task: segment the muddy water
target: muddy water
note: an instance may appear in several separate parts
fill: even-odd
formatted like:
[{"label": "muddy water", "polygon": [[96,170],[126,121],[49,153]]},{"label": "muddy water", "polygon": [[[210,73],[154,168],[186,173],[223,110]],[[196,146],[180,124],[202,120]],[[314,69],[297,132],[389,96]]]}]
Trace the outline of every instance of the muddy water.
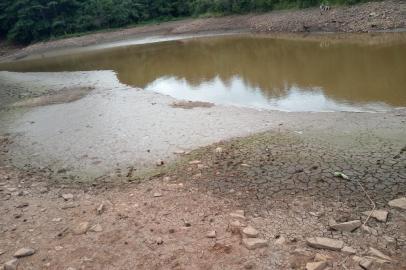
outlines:
[{"label": "muddy water", "polygon": [[227,36],[207,38],[191,39],[123,47],[111,48],[40,59],[0,64],[0,70],[19,71],[77,71],[114,70],[121,83],[169,95],[175,98],[265,109],[273,109],[287,111],[377,111],[406,106],[406,35],[402,42],[371,45],[367,43],[336,42],[284,39],[256,36]]}]

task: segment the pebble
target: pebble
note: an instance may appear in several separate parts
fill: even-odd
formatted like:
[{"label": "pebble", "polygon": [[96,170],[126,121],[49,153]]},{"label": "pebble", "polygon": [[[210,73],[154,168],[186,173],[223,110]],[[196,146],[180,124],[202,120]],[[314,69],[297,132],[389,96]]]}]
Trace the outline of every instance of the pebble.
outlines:
[{"label": "pebble", "polygon": [[166,163],[162,160],[157,160],[156,165],[157,166],[162,166]]},{"label": "pebble", "polygon": [[153,195],[153,197],[162,197],[162,194],[158,192],[155,192]]},{"label": "pebble", "polygon": [[215,149],[215,153],[217,154],[221,154],[223,152],[223,148],[222,147],[218,147]]},{"label": "pebble", "polygon": [[6,270],[17,270],[18,262],[18,260],[17,259],[13,259],[11,260],[6,262],[4,265],[3,269]]},{"label": "pebble", "polygon": [[252,250],[265,247],[268,246],[268,241],[267,241],[263,239],[255,238],[245,238],[242,240],[243,244],[247,249]]},{"label": "pebble", "polygon": [[356,254],[356,250],[353,248],[348,246],[344,246],[342,250],[341,251],[346,254],[351,255],[352,255]]},{"label": "pebble", "polygon": [[79,223],[74,229],[73,227],[73,233],[77,235],[85,234],[89,229],[90,227],[90,223],[88,222],[83,222]]},{"label": "pebble", "polygon": [[100,224],[96,224],[92,226],[92,228],[91,226],[89,230],[93,232],[99,232],[103,231],[103,229],[101,225]]},{"label": "pebble", "polygon": [[280,245],[282,245],[286,243],[286,238],[284,236],[280,236],[275,242],[275,244]]},{"label": "pebble", "polygon": [[15,252],[14,257],[18,258],[30,256],[34,254],[35,252],[35,250],[31,248],[23,248],[19,249],[19,250]]},{"label": "pebble", "polygon": [[381,222],[386,222],[387,220],[388,215],[388,211],[382,210],[375,210],[373,211],[366,211],[361,213],[366,216],[372,215],[371,216],[371,218],[375,218],[377,220]]},{"label": "pebble", "polygon": [[55,218],[51,220],[54,222],[58,222],[62,221],[62,218]]},{"label": "pebble", "polygon": [[377,257],[384,260],[388,261],[392,261],[392,259],[388,256],[384,254],[380,251],[374,248],[370,247],[369,246],[368,254],[372,256]]},{"label": "pebble", "polygon": [[373,261],[369,259],[365,258],[361,258],[360,262],[359,263],[359,264],[363,269],[368,270],[372,269],[373,265]]},{"label": "pebble", "polygon": [[327,262],[323,261],[319,261],[321,262],[311,262],[306,264],[306,270],[322,270],[326,268],[327,266]]},{"label": "pebble", "polygon": [[307,240],[306,241],[308,246],[315,248],[321,249],[325,249],[337,251],[341,250],[344,246],[344,242],[340,240],[331,239],[329,238],[317,237],[313,237],[311,238],[307,238]]},{"label": "pebble", "polygon": [[359,220],[355,220],[351,221],[347,221],[349,222],[331,224],[330,227],[332,229],[337,230],[335,231],[340,231],[351,232],[355,230],[361,226],[361,221]]},{"label": "pebble", "polygon": [[241,230],[242,227],[246,227],[239,221],[234,221],[229,224],[229,230],[234,234],[239,234]]},{"label": "pebble", "polygon": [[258,237],[259,233],[256,229],[251,226],[249,226],[245,227],[242,231],[243,235],[249,238],[254,238]]},{"label": "pebble", "polygon": [[69,194],[71,193],[67,194],[63,194],[61,195],[62,197],[65,201],[72,200],[74,198],[73,194]]},{"label": "pebble", "polygon": [[210,231],[206,234],[207,239],[208,238],[216,238],[216,231],[214,230]]},{"label": "pebble", "polygon": [[319,253],[317,253],[314,258],[314,261],[318,262],[319,261],[326,261],[334,259],[331,256]]},{"label": "pebble", "polygon": [[106,208],[104,203],[101,203],[96,209],[96,211],[97,215],[101,215],[105,210],[105,208]]},{"label": "pebble", "polygon": [[375,229],[365,225],[362,225],[361,228],[361,230],[370,234],[376,236],[378,235],[378,231]]},{"label": "pebble", "polygon": [[395,199],[389,202],[389,206],[400,209],[405,210],[406,210],[406,197],[400,197],[402,198]]},{"label": "pebble", "polygon": [[230,214],[231,217],[236,218],[245,219],[245,214],[244,210],[237,210],[231,213]]},{"label": "pebble", "polygon": [[201,161],[199,160],[192,160],[194,161],[190,161],[189,164],[190,165],[196,165],[201,163]]}]

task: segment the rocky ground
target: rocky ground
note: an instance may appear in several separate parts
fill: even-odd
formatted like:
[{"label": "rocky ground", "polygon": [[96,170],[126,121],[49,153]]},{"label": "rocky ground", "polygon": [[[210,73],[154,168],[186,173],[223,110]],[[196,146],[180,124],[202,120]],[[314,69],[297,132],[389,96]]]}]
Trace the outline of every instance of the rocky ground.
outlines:
[{"label": "rocky ground", "polygon": [[300,10],[275,11],[263,14],[251,14],[245,15],[183,20],[159,24],[136,27],[114,31],[101,32],[78,37],[69,38],[34,44],[22,49],[7,45],[0,40],[0,55],[5,60],[21,59],[31,54],[48,52],[55,49],[80,47],[132,39],[144,36],[192,34],[207,33],[242,32],[265,33],[289,33],[296,32],[300,33],[317,32],[352,32],[401,31],[406,28],[406,2],[399,0],[372,2],[351,6],[338,6],[320,14],[319,8],[312,8]]},{"label": "rocky ground", "polygon": [[[1,222],[0,261],[8,269],[50,269],[406,269],[406,186],[406,151],[385,141],[380,141],[379,152],[372,151],[376,145],[373,140],[363,146],[365,152],[353,151],[346,147],[302,138],[298,133],[286,131],[282,129],[278,132],[270,132],[221,143],[187,153],[175,164],[157,164],[157,168],[150,178],[134,177],[131,171],[121,172],[112,183],[95,182],[87,185],[69,185],[52,182],[46,171],[23,171],[4,164],[0,167]],[[11,137],[1,137],[2,155],[7,157],[8,145],[12,143]],[[364,212],[373,209],[372,203],[377,205],[373,215]]]}]

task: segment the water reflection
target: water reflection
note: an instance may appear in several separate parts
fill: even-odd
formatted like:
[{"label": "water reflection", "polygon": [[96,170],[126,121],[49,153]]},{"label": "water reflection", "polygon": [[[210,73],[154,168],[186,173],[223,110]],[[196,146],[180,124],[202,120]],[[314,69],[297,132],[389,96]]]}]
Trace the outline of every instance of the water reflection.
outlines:
[{"label": "water reflection", "polygon": [[224,104],[293,111],[380,110],[390,107],[406,106],[406,42],[381,45],[361,45],[345,43],[328,43],[241,36],[230,36],[175,41],[110,49],[106,50],[23,62],[5,65],[0,65],[0,69],[23,71],[66,71],[107,69],[116,71],[119,80],[123,83],[171,95],[177,98],[208,101]]}]

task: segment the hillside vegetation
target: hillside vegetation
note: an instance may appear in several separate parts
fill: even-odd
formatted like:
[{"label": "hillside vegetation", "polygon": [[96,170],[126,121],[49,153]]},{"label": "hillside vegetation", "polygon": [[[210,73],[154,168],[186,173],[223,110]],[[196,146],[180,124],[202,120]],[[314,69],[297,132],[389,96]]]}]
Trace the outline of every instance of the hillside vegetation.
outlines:
[{"label": "hillside vegetation", "polygon": [[[27,44],[36,41],[59,36],[102,29],[112,28],[152,21],[160,21],[183,17],[213,14],[235,14],[251,12],[260,12],[285,8],[302,8],[319,5],[322,0],[50,0],[0,0],[0,35],[15,43]],[[330,0],[329,4],[353,4],[367,0]]]}]

